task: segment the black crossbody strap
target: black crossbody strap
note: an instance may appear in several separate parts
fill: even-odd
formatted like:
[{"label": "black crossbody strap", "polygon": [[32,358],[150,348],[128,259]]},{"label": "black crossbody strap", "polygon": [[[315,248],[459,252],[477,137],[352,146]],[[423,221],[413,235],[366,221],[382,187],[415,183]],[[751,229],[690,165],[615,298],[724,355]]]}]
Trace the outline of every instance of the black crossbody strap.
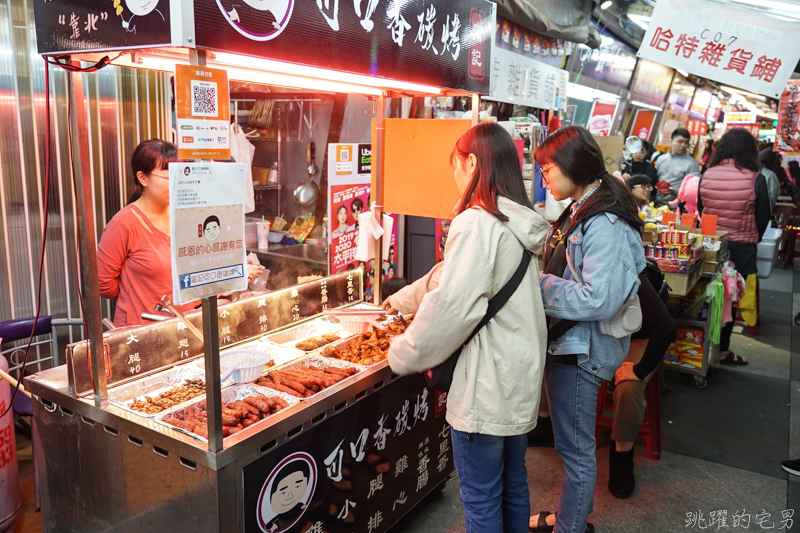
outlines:
[{"label": "black crossbody strap", "polygon": [[472,339],[496,314],[508,301],[514,293],[524,278],[528,268],[532,255],[530,251],[523,247],[523,254],[519,265],[509,281],[502,287],[498,293],[489,300],[487,311],[483,318],[463,344],[468,344]]}]

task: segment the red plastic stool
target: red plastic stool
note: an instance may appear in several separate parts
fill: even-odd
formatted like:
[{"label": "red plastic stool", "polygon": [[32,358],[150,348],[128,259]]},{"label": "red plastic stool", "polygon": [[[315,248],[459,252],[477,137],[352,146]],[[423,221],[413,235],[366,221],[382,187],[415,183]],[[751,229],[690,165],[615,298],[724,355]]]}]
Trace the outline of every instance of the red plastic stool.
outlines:
[{"label": "red plastic stool", "polygon": [[[644,421],[641,426],[639,433],[646,441],[646,454],[649,459],[659,460],[661,455],[660,436],[660,368],[658,368],[646,386],[645,391],[646,408]],[[598,397],[595,436],[597,442],[599,436],[599,432],[603,430],[611,430],[613,425],[613,416],[607,417],[604,411],[609,409],[613,414],[613,391],[607,391],[609,382],[607,381],[600,386]]]}]

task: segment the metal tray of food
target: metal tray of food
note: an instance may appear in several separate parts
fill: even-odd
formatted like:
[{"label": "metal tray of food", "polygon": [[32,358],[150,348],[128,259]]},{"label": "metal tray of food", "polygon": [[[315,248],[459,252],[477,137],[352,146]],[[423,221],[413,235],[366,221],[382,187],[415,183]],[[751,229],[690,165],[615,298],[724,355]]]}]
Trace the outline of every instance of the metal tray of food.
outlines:
[{"label": "metal tray of food", "polygon": [[370,332],[324,346],[318,356],[335,361],[357,365],[371,366],[387,358],[392,336],[374,328]]},{"label": "metal tray of food", "polygon": [[[178,387],[183,386],[187,381],[196,380],[204,381],[205,377],[202,367],[198,368],[195,364],[187,364],[174,367],[170,369],[127,384],[108,390],[108,396],[109,402],[116,406],[142,417],[151,418],[155,416],[157,412],[149,413],[131,408],[131,404],[135,401],[145,401],[146,397],[155,399],[160,395]],[[175,406],[170,406],[163,409],[165,410]],[[188,398],[183,403],[194,398]]]},{"label": "metal tray of food", "polygon": [[[270,389],[250,384],[234,385],[221,390],[221,398],[223,406],[232,402],[241,401],[250,396],[262,396],[273,399],[279,398],[288,405],[276,411],[270,409],[270,414],[261,414],[262,418],[257,421],[252,421],[252,424],[225,436],[224,438],[233,434],[241,434],[245,432],[254,432],[253,428],[262,428],[271,418],[275,414],[298,403],[298,398]],[[174,425],[169,421],[174,420],[187,422],[193,417],[202,417],[206,406],[206,397],[202,396],[174,408],[165,411],[155,416],[156,421],[172,429],[188,435],[200,441],[207,442],[207,438],[184,427]],[[204,419],[200,418],[199,425],[205,430],[207,423]],[[223,407],[223,415],[227,411]],[[232,427],[223,425],[223,432],[225,427]]]},{"label": "metal tray of food", "polygon": [[[340,323],[330,317],[322,317],[317,319],[283,331],[269,335],[265,338],[269,342],[292,350],[297,353],[304,354],[315,351],[320,347],[331,342],[351,336],[351,334],[346,332],[342,327]],[[320,343],[310,343],[318,346],[307,349],[299,348],[297,344],[317,337]],[[324,335],[333,335],[340,338],[333,340],[323,338]]]},{"label": "metal tray of food", "polygon": [[[366,333],[324,346],[318,355],[359,365],[370,366],[386,360],[392,338],[403,333],[410,323],[414,315],[403,316],[394,315],[381,323],[387,328],[381,331],[373,328]],[[401,325],[400,329],[391,326],[395,324]]]},{"label": "metal tray of food", "polygon": [[[277,386],[277,390],[294,396],[298,399],[310,398],[323,391],[339,385],[344,382],[358,377],[359,373],[368,368],[365,366],[327,357],[312,355],[287,364],[269,369],[262,377],[257,380],[255,384],[272,389]],[[287,384],[275,382],[275,376],[282,382],[286,376],[293,383]],[[339,369],[347,372],[329,374],[329,369]],[[322,370],[322,376],[315,372],[309,367],[315,367]],[[304,377],[298,377],[296,370],[308,375]],[[310,369],[312,373],[302,372]],[[278,372],[277,377],[273,372]]]}]

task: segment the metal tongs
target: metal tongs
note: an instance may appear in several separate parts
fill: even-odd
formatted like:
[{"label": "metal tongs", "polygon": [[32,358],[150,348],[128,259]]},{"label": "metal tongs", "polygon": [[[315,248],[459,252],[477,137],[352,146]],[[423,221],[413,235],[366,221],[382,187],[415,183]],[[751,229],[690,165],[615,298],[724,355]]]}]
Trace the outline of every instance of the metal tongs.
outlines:
[{"label": "metal tongs", "polygon": [[386,311],[382,309],[355,309],[349,308],[347,309],[327,309],[323,310],[323,315],[333,316],[336,317],[341,316],[346,317],[361,316],[365,317],[364,321],[383,331],[386,331],[386,327],[374,319],[386,315]]},{"label": "metal tongs", "polygon": [[204,343],[204,339],[202,333],[186,318],[184,314],[173,305],[170,299],[167,295],[164,295],[161,300],[165,307],[176,317],[181,320],[190,332],[202,343]]}]

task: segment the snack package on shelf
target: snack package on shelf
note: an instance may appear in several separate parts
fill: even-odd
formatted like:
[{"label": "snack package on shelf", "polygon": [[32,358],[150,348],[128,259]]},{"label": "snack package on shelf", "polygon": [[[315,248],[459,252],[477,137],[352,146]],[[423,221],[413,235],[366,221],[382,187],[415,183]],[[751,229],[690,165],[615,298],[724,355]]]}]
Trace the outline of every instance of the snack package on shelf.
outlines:
[{"label": "snack package on shelf", "polygon": [[704,338],[704,332],[705,331],[685,328],[677,328],[676,341],[680,343],[702,347]]},{"label": "snack package on shelf", "polygon": [[664,359],[666,363],[698,370],[702,369],[703,359],[703,347],[679,342],[676,342],[671,344],[666,353]]},{"label": "snack package on shelf", "polygon": [[690,328],[678,328],[675,341],[670,345],[665,356],[664,361],[670,364],[698,370],[702,368],[704,348],[704,331]]},{"label": "snack package on shelf", "polygon": [[309,214],[300,215],[296,217],[293,224],[287,232],[287,237],[293,239],[299,243],[303,243],[314,228],[315,218],[314,213],[307,213]]}]

